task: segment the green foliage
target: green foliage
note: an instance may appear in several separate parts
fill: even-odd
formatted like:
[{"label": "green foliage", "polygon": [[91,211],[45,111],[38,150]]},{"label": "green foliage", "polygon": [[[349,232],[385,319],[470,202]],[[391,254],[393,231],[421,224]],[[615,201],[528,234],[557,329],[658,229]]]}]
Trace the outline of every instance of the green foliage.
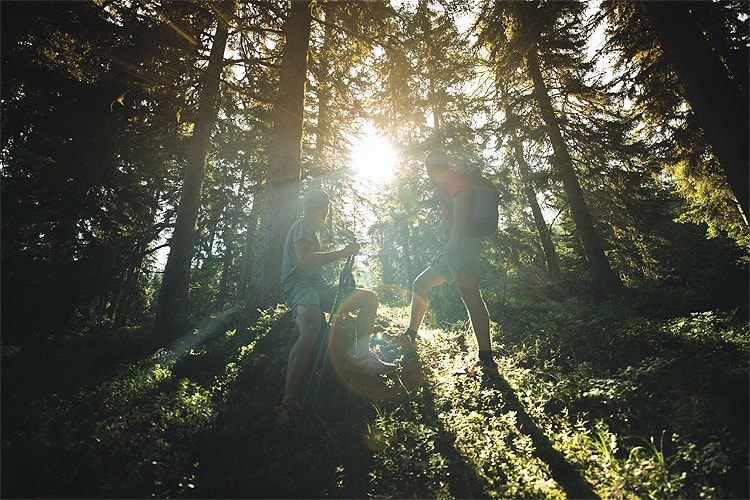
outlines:
[{"label": "green foliage", "polygon": [[[503,229],[489,253],[489,264],[513,285],[547,286],[550,280],[524,188],[528,183],[540,198],[566,280],[578,282],[587,277],[588,265],[553,163],[549,144],[524,77],[522,57],[530,44],[539,43],[547,82],[565,119],[559,120],[608,257],[629,287],[670,281],[697,287],[721,282],[715,275],[730,261],[746,262],[747,227],[733,212],[722,175],[694,126],[649,33],[638,27],[637,8],[617,2],[605,2],[593,20],[611,19],[605,49],[619,49],[623,55],[623,80],[589,85],[584,74],[599,77],[583,49],[591,29],[584,4],[488,2],[482,10],[454,3],[376,4],[313,4],[315,15],[326,22],[313,25],[306,103],[301,174],[307,186],[321,184],[341,200],[352,200],[352,210],[336,208],[331,225],[334,237],[368,235],[366,275],[370,282],[406,289],[442,248],[437,207],[421,164],[424,152],[438,145],[448,148],[461,167],[481,166],[503,190]],[[110,322],[118,326],[147,320],[158,289],[152,250],[169,236],[179,199],[187,149],[197,115],[199,84],[216,12],[199,3],[171,2],[144,11],[138,3],[116,1],[45,5],[12,1],[3,5],[2,166],[4,333],[19,338]],[[255,297],[267,283],[251,283],[250,269],[264,265],[257,251],[263,214],[272,110],[282,52],[284,11],[239,3],[221,87],[221,106],[208,154],[192,262],[190,314],[203,318],[235,301]],[[368,119],[402,151],[394,182],[368,192],[345,173],[351,142]],[[716,12],[706,6],[701,22],[734,74],[744,76],[746,18],[736,15],[742,3],[730,2]],[[464,318],[452,292],[437,296],[433,308],[439,320],[452,323]],[[479,14],[478,45],[470,45],[471,31],[459,29],[466,13]],[[517,170],[516,145],[529,165],[528,176]],[[695,242],[704,231],[717,237],[711,246]],[[671,220],[703,224],[698,231],[681,228]],[[725,249],[727,236],[740,242],[740,253]],[[653,80],[637,69],[642,60],[654,73]],[[689,204],[675,206],[674,191]],[[504,85],[484,85],[488,76]],[[501,304],[505,293],[495,293],[494,301]]]},{"label": "green foliage", "polygon": [[[513,298],[492,331],[500,378],[453,376],[449,372],[471,361],[475,350],[472,333],[463,323],[446,330],[423,328],[418,352],[425,383],[405,392],[375,399],[354,391],[330,371],[307,435],[274,422],[271,408],[281,393],[288,351],[294,336],[287,308],[262,310],[251,323],[233,311],[207,322],[177,350],[143,355],[137,348],[148,328],[91,332],[62,339],[46,350],[58,372],[36,371],[47,378],[37,385],[19,375],[34,369],[31,347],[3,347],[3,495],[131,497],[248,497],[561,498],[599,496],[603,498],[738,498],[747,496],[746,460],[748,449],[748,324],[739,314],[717,310],[674,315],[657,303],[648,308],[636,300],[603,303],[581,298],[558,301]],[[391,331],[400,328],[408,317],[403,307],[381,309],[380,326]]]},{"label": "green foliage", "polygon": [[[708,238],[725,233],[745,249],[748,243],[748,227],[738,208],[738,201],[744,194],[732,192],[710,145],[711,140],[705,129],[705,117],[698,117],[693,106],[686,105],[684,75],[679,74],[657,38],[657,34],[638,5],[616,1],[603,1],[595,17],[608,20],[609,36],[602,50],[615,58],[614,82],[619,85],[618,94],[629,97],[633,113],[642,117],[644,139],[648,145],[649,164],[663,166],[668,181],[685,203],[677,217],[679,221],[705,225]],[[722,59],[725,68],[734,85],[742,89],[744,101],[733,103],[739,110],[747,105],[748,19],[745,6],[735,2],[691,6],[691,20],[706,37],[713,53]],[[728,171],[732,167],[724,164],[724,170]],[[680,22],[675,11],[674,22]],[[696,59],[694,64],[702,64]]]},{"label": "green foliage", "polygon": [[[748,400],[745,388],[747,381],[747,323],[733,313],[705,312],[664,320],[642,316],[647,310],[640,304],[633,310],[630,304],[616,303],[612,308],[600,304],[588,311],[585,303],[578,305],[568,302],[554,308],[543,317],[533,315],[530,320],[510,323],[510,331],[532,331],[533,345],[522,335],[516,342],[504,336],[504,341],[527,346],[516,355],[527,366],[545,366],[545,375],[554,380],[545,409],[575,409],[585,419],[600,422],[591,432],[590,441],[606,459],[596,465],[610,479],[603,479],[610,494],[619,496],[624,489],[640,497],[720,496],[728,483],[743,484],[739,470],[731,472],[717,465],[733,459],[741,461],[748,435],[740,429],[745,425]],[[681,457],[695,449],[712,457],[705,466],[686,462]],[[739,431],[738,442],[724,436],[728,427]],[[670,442],[662,437],[671,432],[676,435]],[[631,446],[629,454],[623,452],[623,446]],[[651,436],[647,438],[629,438],[633,435]],[[652,446],[643,447],[643,439]]]},{"label": "green foliage", "polygon": [[675,181],[677,191],[686,201],[686,206],[681,212],[676,220],[683,223],[691,223],[706,226],[706,238],[714,238],[724,235],[736,241],[738,245],[746,249],[750,248],[750,232],[747,225],[739,213],[737,204],[724,176],[716,162],[699,162],[695,161],[689,164],[687,160],[676,165],[670,169]]},{"label": "green foliage", "polygon": [[[380,494],[392,497],[407,497],[417,492],[421,492],[430,497],[444,497],[449,493],[447,488],[449,471],[447,461],[440,451],[440,443],[439,428],[436,421],[424,414],[417,399],[406,406],[389,412],[376,406],[378,417],[375,422],[377,430],[381,433],[379,439],[384,450],[377,457],[379,474],[371,474],[372,488]],[[419,400],[424,389],[420,389],[416,396]]]},{"label": "green foliage", "polygon": [[[635,4],[602,2],[611,23],[605,48],[621,48],[623,72],[607,85],[588,87],[592,60],[584,60],[585,4],[489,2],[481,17],[490,52],[476,52],[454,21],[460,2],[393,6],[380,2],[312,2],[318,21],[313,28],[308,93],[301,150],[307,186],[319,183],[353,208],[336,207],[330,229],[337,242],[367,232],[362,278],[383,289],[380,328],[398,331],[407,324],[407,291],[414,277],[440,252],[443,237],[432,189],[420,164],[424,151],[442,144],[465,166],[482,166],[493,175],[504,192],[502,232],[488,244],[485,294],[493,320],[493,342],[503,376],[497,380],[448,377],[450,371],[468,363],[475,349],[464,309],[453,285],[433,289],[419,349],[424,381],[416,390],[391,378],[384,394],[372,398],[330,373],[308,435],[275,422],[271,409],[282,391],[288,353],[295,334],[285,307],[214,315],[244,293],[251,297],[268,282],[238,283],[252,267],[265,265],[255,253],[268,180],[267,150],[282,47],[284,10],[240,1],[221,87],[221,108],[208,155],[190,277],[190,311],[198,326],[168,350],[146,352],[159,279],[151,253],[171,226],[180,195],[186,147],[195,125],[198,85],[216,13],[196,2],[167,2],[145,8],[140,2],[3,2],[2,145],[3,280],[2,407],[3,496],[11,497],[219,497],[580,498],[747,498],[748,415],[747,228],[735,212],[731,195],[651,35],[642,29]],[[630,289],[615,302],[589,300],[588,264],[526,82],[521,60],[531,44],[538,44],[554,105],[609,259]],[[395,182],[373,192],[358,192],[343,173],[351,137],[365,116],[404,148]],[[747,15],[737,16],[743,2],[721,3],[724,17],[702,16],[701,24],[740,82],[746,86]],[[528,184],[542,198],[564,279],[551,284],[523,188]],[[469,85],[477,75],[497,76],[511,87]],[[528,177],[517,170],[516,141],[530,168]]]},{"label": "green foliage", "polygon": [[[18,337],[41,330],[67,333],[69,321],[80,327],[113,318],[119,325],[125,325],[146,294],[140,276],[152,266],[148,256],[163,227],[157,220],[161,196],[175,178],[173,168],[182,143],[174,134],[175,98],[181,94],[175,79],[158,76],[155,69],[175,54],[175,46],[168,27],[153,28],[143,19],[129,18],[127,7],[118,12],[131,21],[126,30],[115,29],[95,2],[56,4],[3,4],[2,143],[3,294],[9,314],[3,315],[3,331]],[[168,81],[169,85],[151,86],[148,82]],[[27,23],[14,23],[11,19],[27,19]],[[43,306],[47,314],[35,313]],[[147,78],[141,71],[154,71]]]}]

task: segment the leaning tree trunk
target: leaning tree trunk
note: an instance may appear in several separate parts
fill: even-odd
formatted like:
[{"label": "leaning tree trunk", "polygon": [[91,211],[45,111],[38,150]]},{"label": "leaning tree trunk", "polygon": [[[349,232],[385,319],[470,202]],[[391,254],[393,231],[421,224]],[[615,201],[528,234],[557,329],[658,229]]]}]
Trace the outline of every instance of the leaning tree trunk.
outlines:
[{"label": "leaning tree trunk", "polygon": [[550,279],[557,282],[561,281],[561,273],[559,265],[559,261],[551,235],[551,232],[545,221],[534,190],[530,177],[529,169],[524,157],[521,145],[514,132],[513,137],[513,145],[515,155],[528,203],[531,208],[536,227],[539,234],[542,246],[545,256]]},{"label": "leaning tree trunk", "polygon": [[223,56],[225,51],[229,27],[223,18],[219,20],[209,59],[209,63],[203,80],[194,132],[188,153],[187,163],[174,231],[170,244],[170,250],[159,295],[154,331],[154,342],[160,346],[168,346],[186,332],[189,327],[188,308],[190,271],[193,254],[193,243],[199,207],[207,153],[209,147],[211,134],[217,115],[220,77],[224,64]]},{"label": "leaning tree trunk", "polygon": [[748,115],[748,103],[741,88],[730,77],[719,55],[713,50],[697,25],[687,2],[669,2],[641,1],[640,5],[675,71],[685,92],[685,96],[696,116],[725,174],[746,220],[750,215],[748,210],[750,183],[750,150],[747,145],[750,134]]},{"label": "leaning tree trunk", "polygon": [[534,92],[553,147],[555,163],[562,180],[563,184],[570,206],[573,219],[580,237],[589,266],[589,270],[593,288],[597,295],[605,297],[618,294],[622,289],[622,284],[619,278],[612,270],[594,228],[593,222],[587,206],[568,150],[561,133],[560,129],[539,65],[536,45],[529,50],[526,56],[526,65],[534,86]]},{"label": "leaning tree trunk", "polygon": [[250,285],[248,302],[257,308],[266,308],[282,301],[280,282],[282,248],[286,233],[296,217],[299,199],[299,184],[301,168],[301,144],[306,76],[311,20],[310,1],[292,1],[290,12],[285,28],[286,40],[280,72],[278,97],[274,111],[274,125],[269,155],[269,169],[259,232],[256,244],[256,256],[254,264],[253,281]]}]

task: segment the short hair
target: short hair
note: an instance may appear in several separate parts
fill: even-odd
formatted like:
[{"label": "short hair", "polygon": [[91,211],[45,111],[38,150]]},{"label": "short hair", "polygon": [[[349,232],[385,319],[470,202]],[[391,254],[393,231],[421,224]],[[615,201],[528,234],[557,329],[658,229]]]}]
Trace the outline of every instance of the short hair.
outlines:
[{"label": "short hair", "polygon": [[306,215],[317,210],[325,206],[329,203],[329,196],[325,191],[314,189],[307,192],[304,199],[304,211]]},{"label": "short hair", "polygon": [[439,150],[430,151],[426,156],[425,161],[426,167],[443,167],[447,168],[450,164],[450,157],[444,152]]}]

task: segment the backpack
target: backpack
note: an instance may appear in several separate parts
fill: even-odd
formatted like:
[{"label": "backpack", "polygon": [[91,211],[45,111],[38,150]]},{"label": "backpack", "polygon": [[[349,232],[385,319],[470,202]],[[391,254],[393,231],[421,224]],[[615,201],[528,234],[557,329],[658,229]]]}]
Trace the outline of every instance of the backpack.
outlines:
[{"label": "backpack", "polygon": [[475,237],[484,237],[494,235],[497,230],[499,218],[498,210],[500,197],[500,194],[493,182],[482,175],[480,168],[476,167],[463,174],[473,191],[471,213],[466,223],[463,233],[464,236]]}]

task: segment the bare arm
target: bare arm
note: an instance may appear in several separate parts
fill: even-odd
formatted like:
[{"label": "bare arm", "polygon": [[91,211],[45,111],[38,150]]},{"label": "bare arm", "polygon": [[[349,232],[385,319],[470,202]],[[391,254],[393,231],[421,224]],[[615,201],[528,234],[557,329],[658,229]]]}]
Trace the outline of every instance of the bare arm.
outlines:
[{"label": "bare arm", "polygon": [[295,253],[300,267],[307,269],[324,266],[337,260],[352,255],[356,255],[359,251],[360,247],[358,243],[351,243],[344,248],[339,250],[323,252],[313,252],[313,243],[308,239],[302,239],[295,243]]}]

